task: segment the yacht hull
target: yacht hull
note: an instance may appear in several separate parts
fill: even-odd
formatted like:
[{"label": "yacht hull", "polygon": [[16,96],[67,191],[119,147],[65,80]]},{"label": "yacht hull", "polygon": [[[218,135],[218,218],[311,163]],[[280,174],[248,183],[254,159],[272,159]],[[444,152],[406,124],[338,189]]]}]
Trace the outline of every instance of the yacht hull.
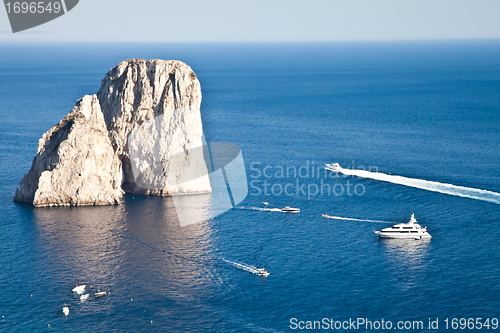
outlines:
[{"label": "yacht hull", "polygon": [[426,233],[420,234],[409,234],[405,235],[399,234],[390,234],[378,231],[374,232],[376,234],[381,238],[394,239],[429,239],[433,237],[430,234]]}]

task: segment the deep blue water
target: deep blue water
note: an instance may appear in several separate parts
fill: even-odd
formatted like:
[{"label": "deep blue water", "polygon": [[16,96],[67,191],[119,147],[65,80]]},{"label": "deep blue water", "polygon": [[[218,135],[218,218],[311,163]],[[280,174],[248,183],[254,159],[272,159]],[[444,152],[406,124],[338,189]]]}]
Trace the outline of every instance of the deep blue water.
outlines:
[{"label": "deep blue water", "polygon": [[[311,173],[325,163],[337,162],[346,167],[376,167],[380,172],[500,192],[500,41],[496,41],[303,44],[0,44],[0,278],[2,290],[0,330],[7,332],[55,331],[64,332],[291,332],[290,319],[307,320],[363,318],[373,321],[424,321],[426,332],[429,318],[439,318],[439,331],[444,330],[445,318],[500,318],[500,205],[367,179]],[[69,112],[82,95],[96,93],[107,70],[127,58],[181,59],[197,73],[203,91],[202,118],[207,140],[234,142],[241,147],[250,188],[242,207],[262,207],[263,200],[271,203],[271,207],[296,206],[302,210],[296,215],[236,208],[208,221],[180,228],[171,199],[127,195],[120,207],[36,208],[11,201],[19,181],[30,168],[40,136]],[[429,241],[380,241],[371,231],[389,225],[320,218],[323,213],[342,217],[405,222],[413,212],[434,237]],[[82,282],[112,293],[105,298],[81,303],[70,289]],[[272,274],[264,279],[228,264],[224,259],[266,268]],[[340,195],[310,192],[325,184],[346,190]],[[302,178],[278,174],[281,167],[303,171]],[[66,302],[71,310],[66,319],[60,311]],[[289,183],[290,195],[278,194]]]}]

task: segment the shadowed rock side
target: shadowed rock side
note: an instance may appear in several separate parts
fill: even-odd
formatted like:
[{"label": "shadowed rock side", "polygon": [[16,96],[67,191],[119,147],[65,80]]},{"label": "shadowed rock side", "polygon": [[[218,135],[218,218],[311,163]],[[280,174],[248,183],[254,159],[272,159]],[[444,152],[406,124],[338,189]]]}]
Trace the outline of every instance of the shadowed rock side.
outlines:
[{"label": "shadowed rock side", "polygon": [[173,163],[165,163],[164,175],[192,172],[193,168],[205,168],[201,173],[206,175],[181,186],[162,183],[152,184],[146,189],[138,187],[135,183],[128,151],[128,138],[130,133],[143,123],[162,115],[161,134],[150,133],[151,140],[161,140],[161,156],[170,156],[202,146],[202,127],[200,111],[201,93],[199,82],[190,67],[180,61],[146,60],[133,59],[124,61],[109,71],[96,95],[83,97],[66,117],[44,134],[39,141],[38,151],[30,170],[22,179],[13,200],[31,202],[35,207],[58,206],[107,205],[118,203],[125,192],[158,195],[209,193],[211,189],[205,165],[198,157],[187,155],[183,164],[178,166]]},{"label": "shadowed rock side", "polygon": [[39,139],[38,151],[30,170],[22,179],[15,195],[15,200],[32,202],[36,207],[52,206],[85,205],[99,205],[116,204],[122,196],[122,191],[120,187],[122,181],[121,164],[113,151],[99,103],[96,95],[84,97],[78,101],[75,107],[60,123],[55,125]]}]

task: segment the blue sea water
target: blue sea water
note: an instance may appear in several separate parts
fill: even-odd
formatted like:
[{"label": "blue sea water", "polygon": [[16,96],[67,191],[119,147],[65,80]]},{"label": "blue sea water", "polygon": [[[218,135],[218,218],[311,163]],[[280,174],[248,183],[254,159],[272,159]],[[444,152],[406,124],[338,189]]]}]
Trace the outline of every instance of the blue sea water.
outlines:
[{"label": "blue sea water", "polygon": [[[7,332],[55,331],[64,332],[283,332],[293,331],[292,318],[302,321],[365,319],[372,321],[422,321],[425,327],[414,331],[446,331],[445,318],[500,318],[500,204],[443,194],[370,179],[336,176],[321,169],[322,164],[337,162],[348,168],[372,168],[384,173],[500,192],[500,41],[439,41],[423,42],[289,44],[0,44],[0,280],[2,288],[0,330]],[[11,200],[20,179],[29,170],[40,136],[69,112],[79,97],[97,92],[104,74],[120,61],[131,58],[181,59],[192,67],[201,82],[203,128],[208,141],[234,142],[240,146],[247,170],[249,194],[240,207],[204,222],[180,228],[171,198],[126,195],[122,206],[37,209]],[[325,219],[320,214],[405,223],[413,212],[434,237],[429,241],[381,241],[371,232],[391,224]],[[82,303],[70,290],[79,283],[110,292],[107,297]],[[265,279],[229,264],[225,260],[266,268],[271,274]],[[298,215],[259,210],[265,200],[273,207],[293,206],[302,209]],[[428,320],[439,320],[439,329],[429,329]],[[66,302],[71,310],[67,318],[60,311]],[[358,331],[382,331],[364,327]]]}]

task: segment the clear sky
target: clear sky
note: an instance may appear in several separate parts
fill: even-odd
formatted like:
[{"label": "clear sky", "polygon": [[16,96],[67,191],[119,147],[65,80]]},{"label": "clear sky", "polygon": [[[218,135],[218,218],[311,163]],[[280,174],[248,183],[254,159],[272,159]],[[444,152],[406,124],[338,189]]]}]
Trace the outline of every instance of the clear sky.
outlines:
[{"label": "clear sky", "polygon": [[392,40],[495,38],[500,38],[500,0],[290,0],[252,0],[248,1],[232,0],[180,0],[174,1],[166,0],[80,0],[79,4],[72,10],[58,19],[23,32],[12,34],[5,9],[0,9],[0,41],[100,41],[161,42],[246,42],[297,41]]}]

